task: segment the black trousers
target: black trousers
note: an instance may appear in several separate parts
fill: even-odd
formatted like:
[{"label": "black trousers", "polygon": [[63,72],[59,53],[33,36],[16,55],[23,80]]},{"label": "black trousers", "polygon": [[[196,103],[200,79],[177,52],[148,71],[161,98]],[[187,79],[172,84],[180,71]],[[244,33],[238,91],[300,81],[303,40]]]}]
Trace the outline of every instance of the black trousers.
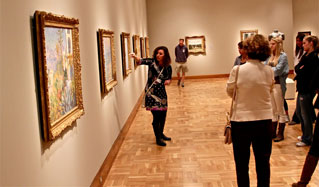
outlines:
[{"label": "black trousers", "polygon": [[319,112],[317,115],[315,126],[313,137],[313,139],[309,152],[310,155],[317,157],[319,157]]},{"label": "black trousers", "polygon": [[154,133],[156,137],[157,138],[161,138],[163,134],[165,123],[166,119],[167,111],[159,111],[153,110],[152,112],[151,110],[153,117],[153,122],[152,122]]},{"label": "black trousers", "polygon": [[236,168],[237,181],[238,187],[250,187],[249,172],[250,146],[252,145],[253,150],[255,158],[257,178],[257,187],[269,187],[270,181],[270,164],[269,162],[271,154],[272,146],[272,120],[266,120],[243,122],[231,122],[232,133],[233,149],[234,156]]}]

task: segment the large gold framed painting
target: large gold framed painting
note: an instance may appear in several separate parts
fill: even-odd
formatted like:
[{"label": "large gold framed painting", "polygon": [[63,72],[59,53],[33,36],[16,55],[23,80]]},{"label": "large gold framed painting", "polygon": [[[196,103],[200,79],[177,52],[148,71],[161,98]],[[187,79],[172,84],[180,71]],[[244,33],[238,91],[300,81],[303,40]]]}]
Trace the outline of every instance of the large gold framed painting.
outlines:
[{"label": "large gold framed painting", "polygon": [[[139,35],[133,35],[133,48],[135,55],[141,58],[141,54],[140,43],[140,39]],[[134,61],[134,64],[135,70],[138,66],[135,60]]]},{"label": "large gold framed painting", "polygon": [[117,85],[116,70],[115,50],[114,49],[114,34],[112,31],[108,31],[103,29],[99,29],[98,31],[99,43],[99,52],[100,66],[101,84],[101,88],[102,94],[106,94],[111,91],[112,88]]},{"label": "large gold framed painting", "polygon": [[79,44],[79,23],[78,19],[70,18],[40,11],[36,11],[34,16],[35,20],[37,53],[39,79],[41,99],[42,125],[43,133],[43,137],[45,141],[53,140],[60,135],[62,131],[73,124],[78,118],[84,114],[82,94],[80,57]]}]

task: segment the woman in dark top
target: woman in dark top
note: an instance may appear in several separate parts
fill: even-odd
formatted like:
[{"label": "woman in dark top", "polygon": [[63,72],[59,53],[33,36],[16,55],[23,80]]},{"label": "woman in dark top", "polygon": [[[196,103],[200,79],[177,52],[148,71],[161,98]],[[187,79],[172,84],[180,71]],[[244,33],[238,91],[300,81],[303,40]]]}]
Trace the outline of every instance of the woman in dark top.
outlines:
[{"label": "woman in dark top", "polygon": [[138,65],[148,65],[149,69],[148,70],[148,77],[147,84],[145,90],[145,105],[146,109],[151,111],[153,116],[153,121],[152,123],[157,145],[162,146],[166,146],[166,143],[162,140],[169,141],[172,139],[164,135],[163,132],[165,124],[168,105],[167,102],[167,94],[164,86],[170,84],[172,75],[171,60],[168,49],[164,46],[160,46],[155,49],[153,54],[153,58],[145,58],[141,59],[133,54],[131,55],[136,61]]},{"label": "woman in dark top", "polygon": [[[303,167],[302,173],[300,179],[297,183],[293,183],[292,186],[295,187],[306,187],[310,180],[315,170],[318,163],[319,157],[319,112],[317,115],[315,127],[313,137],[313,141],[310,148]],[[319,91],[319,69],[317,66],[317,69],[312,80],[310,84],[310,87],[318,91]]]},{"label": "woman in dark top", "polygon": [[299,147],[311,145],[313,136],[313,127],[312,123],[313,123],[312,115],[314,110],[313,105],[313,99],[315,95],[315,90],[311,84],[313,77],[318,66],[319,65],[318,54],[316,51],[318,43],[318,38],[315,36],[306,36],[303,41],[303,46],[306,53],[302,57],[299,63],[295,67],[296,76],[295,79],[297,83],[297,89],[298,93],[296,107],[297,110],[296,113],[298,117],[301,121],[302,130],[302,134],[301,141],[296,144]]}]

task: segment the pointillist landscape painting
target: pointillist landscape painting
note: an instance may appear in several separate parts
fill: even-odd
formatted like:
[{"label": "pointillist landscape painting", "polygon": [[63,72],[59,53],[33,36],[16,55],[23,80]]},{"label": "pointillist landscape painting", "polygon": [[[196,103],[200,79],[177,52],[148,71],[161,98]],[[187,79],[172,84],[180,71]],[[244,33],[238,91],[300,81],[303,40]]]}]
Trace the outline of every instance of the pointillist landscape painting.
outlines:
[{"label": "pointillist landscape painting", "polygon": [[111,39],[109,38],[104,37],[103,40],[104,50],[103,52],[105,60],[105,65],[104,63],[105,69],[105,84],[109,83],[110,82],[115,78],[113,78],[112,67],[112,58],[111,43]]},{"label": "pointillist landscape painting", "polygon": [[45,37],[46,60],[48,80],[49,109],[50,123],[52,127],[55,121],[62,117],[73,109],[77,106],[74,72],[73,54],[72,37],[72,30],[70,29],[50,27],[45,27],[44,31]]}]

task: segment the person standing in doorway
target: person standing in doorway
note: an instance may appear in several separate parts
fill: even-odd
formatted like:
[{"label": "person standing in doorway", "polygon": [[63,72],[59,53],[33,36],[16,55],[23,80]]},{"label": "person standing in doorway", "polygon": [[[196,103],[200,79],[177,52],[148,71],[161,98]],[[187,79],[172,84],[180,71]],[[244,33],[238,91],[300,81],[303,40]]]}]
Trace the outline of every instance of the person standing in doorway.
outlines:
[{"label": "person standing in doorway", "polygon": [[[175,49],[176,63],[176,70],[178,78],[178,84],[177,82],[178,87],[180,84],[183,88],[184,86],[185,74],[188,70],[187,63],[188,53],[188,49],[184,44],[184,39],[179,39],[179,43],[176,47]],[[182,77],[180,76],[180,72],[182,72]]]}]

